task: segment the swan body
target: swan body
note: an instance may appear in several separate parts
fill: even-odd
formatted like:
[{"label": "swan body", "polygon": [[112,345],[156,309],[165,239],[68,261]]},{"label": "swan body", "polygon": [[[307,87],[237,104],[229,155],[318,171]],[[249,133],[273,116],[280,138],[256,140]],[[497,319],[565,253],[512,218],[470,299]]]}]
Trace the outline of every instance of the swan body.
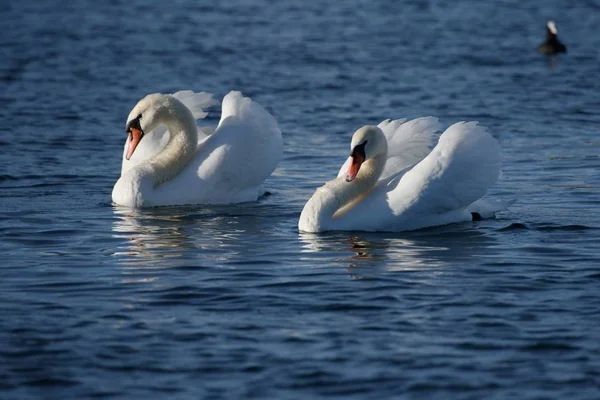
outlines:
[{"label": "swan body", "polygon": [[351,155],[341,169],[338,177],[318,189],[303,209],[298,226],[300,231],[313,233],[333,230],[350,231],[403,231],[472,220],[472,212],[480,213],[487,218],[500,209],[481,200],[489,187],[495,183],[500,173],[501,157],[499,144],[483,127],[474,122],[459,122],[449,127],[440,137],[436,146],[430,151],[434,135],[438,128],[437,118],[427,117],[406,122],[405,120],[384,121],[377,126],[364,126],[353,135],[351,146]]},{"label": "swan body", "polygon": [[276,168],[282,156],[282,136],[275,119],[257,103],[233,90],[223,98],[221,120],[216,128],[205,127],[199,128],[196,124],[196,119],[204,118],[206,114],[203,109],[215,103],[210,94],[185,91],[174,95],[152,94],[145,97],[132,110],[127,121],[128,138],[125,145],[121,176],[113,188],[112,199],[115,204],[136,208],[171,205],[198,204],[224,204],[254,201],[263,193],[262,183]]}]

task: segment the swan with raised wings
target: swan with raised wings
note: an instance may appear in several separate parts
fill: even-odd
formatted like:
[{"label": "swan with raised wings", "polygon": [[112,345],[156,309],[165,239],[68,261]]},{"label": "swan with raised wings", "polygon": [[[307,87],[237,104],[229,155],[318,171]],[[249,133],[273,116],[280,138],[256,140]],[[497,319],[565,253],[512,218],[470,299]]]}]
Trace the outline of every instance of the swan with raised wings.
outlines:
[{"label": "swan with raised wings", "polygon": [[120,206],[138,207],[193,204],[220,204],[237,203],[257,200],[264,192],[262,185],[264,181],[276,168],[282,156],[282,136],[274,117],[257,103],[233,90],[223,98],[221,120],[216,128],[198,127],[195,120],[207,116],[203,109],[215,103],[210,94],[185,91],[174,95],[152,94],[145,97],[132,110],[127,120],[126,129],[128,136],[124,151],[121,176],[113,188],[112,201]]},{"label": "swan with raised wings", "polygon": [[479,200],[496,181],[500,173],[501,155],[499,144],[483,127],[474,122],[460,122],[451,126],[441,135],[435,148],[429,151],[438,128],[438,120],[432,116],[406,122],[406,120],[384,121],[377,126],[365,126],[356,131],[352,138],[350,156],[342,167],[337,178],[319,188],[305,206],[299,219],[299,230],[304,232],[343,231],[404,231],[471,220],[476,216],[493,216],[495,212],[505,207]]}]

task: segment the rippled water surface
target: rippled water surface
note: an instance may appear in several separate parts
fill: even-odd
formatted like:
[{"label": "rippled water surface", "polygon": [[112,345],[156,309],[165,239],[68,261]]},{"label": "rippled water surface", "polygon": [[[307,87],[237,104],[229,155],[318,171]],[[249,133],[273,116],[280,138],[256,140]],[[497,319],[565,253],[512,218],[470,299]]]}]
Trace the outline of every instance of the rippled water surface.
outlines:
[{"label": "rippled water surface", "polygon": [[[349,399],[413,398],[434,399],[597,399],[600,382],[600,157],[599,1],[323,1],[317,2],[234,0],[215,2],[77,1],[8,1],[2,5],[0,43],[0,395],[1,399],[92,398],[196,399],[200,398]],[[387,118],[414,117],[435,114],[444,125],[473,118],[490,127],[504,150],[503,176],[488,195],[514,204],[496,219],[398,234],[348,233],[301,235],[295,227],[303,204],[319,184],[333,177],[347,154],[350,136],[357,127]],[[235,88],[261,103],[277,117],[284,135],[285,158],[265,186],[272,194],[253,204],[222,207],[183,207],[133,211],[113,206],[109,195],[120,171],[125,119],[133,105],[147,93],[182,90],[210,91],[220,97]],[[569,53],[553,60],[535,53],[548,18],[554,18]],[[208,118],[219,120],[218,108]]]}]

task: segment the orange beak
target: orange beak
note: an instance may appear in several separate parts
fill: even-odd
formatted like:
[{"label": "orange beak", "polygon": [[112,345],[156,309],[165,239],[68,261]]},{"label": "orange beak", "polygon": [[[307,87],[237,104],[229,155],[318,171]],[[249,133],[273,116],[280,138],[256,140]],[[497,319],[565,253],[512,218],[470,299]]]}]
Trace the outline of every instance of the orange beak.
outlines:
[{"label": "orange beak", "polygon": [[346,174],[346,182],[350,182],[355,179],[359,171],[362,164],[365,160],[364,156],[360,153],[356,153],[356,154],[351,155],[351,161],[350,165]]},{"label": "orange beak", "polygon": [[128,140],[129,144],[126,155],[126,159],[129,160],[140,142],[143,136],[143,132],[142,131],[135,128],[130,128]]}]

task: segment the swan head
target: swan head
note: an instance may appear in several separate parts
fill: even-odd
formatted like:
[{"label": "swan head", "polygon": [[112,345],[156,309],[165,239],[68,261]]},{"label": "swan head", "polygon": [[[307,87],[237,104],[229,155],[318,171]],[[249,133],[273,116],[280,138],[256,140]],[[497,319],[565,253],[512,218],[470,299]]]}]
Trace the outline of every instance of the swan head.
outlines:
[{"label": "swan head", "polygon": [[182,113],[184,109],[189,112],[183,103],[171,96],[157,93],[148,95],[138,102],[128,116],[126,126],[126,132],[129,136],[129,146],[126,155],[128,161],[146,133],[150,132],[162,123],[175,115],[178,111]]},{"label": "swan head", "polygon": [[358,174],[362,164],[367,161],[380,156],[387,156],[387,140],[383,132],[379,127],[366,125],[357,130],[352,137],[350,154],[351,162],[345,177],[346,182],[350,182],[354,180]]}]

